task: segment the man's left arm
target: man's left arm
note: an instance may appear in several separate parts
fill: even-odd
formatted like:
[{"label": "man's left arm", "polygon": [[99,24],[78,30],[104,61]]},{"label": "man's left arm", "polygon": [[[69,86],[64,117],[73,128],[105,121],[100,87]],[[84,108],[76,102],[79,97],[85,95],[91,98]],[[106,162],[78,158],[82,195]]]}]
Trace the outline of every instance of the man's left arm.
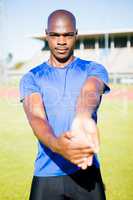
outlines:
[{"label": "man's left arm", "polygon": [[[75,135],[76,136],[77,134],[77,142],[81,142],[81,145],[85,145],[86,142],[90,143],[90,148],[92,143],[91,139],[90,141],[86,139],[85,134],[81,134],[85,132],[86,132],[86,135],[92,134],[93,141],[95,145],[93,148],[95,154],[98,151],[100,142],[99,136],[99,132],[95,121],[92,119],[92,115],[95,110],[100,103],[100,100],[104,90],[105,85],[104,84],[102,80],[99,79],[101,78],[94,77],[92,76],[87,79],[82,88],[79,96],[77,101],[76,110],[76,114],[72,124],[72,128],[71,137],[76,139]],[[83,157],[83,160],[79,160],[79,166],[83,166],[84,159]],[[84,167],[80,167],[85,169],[88,166],[84,165]],[[92,160],[92,155],[90,155],[90,159]],[[91,165],[91,162],[90,164],[87,165]]]},{"label": "man's left arm", "polygon": [[86,115],[90,117],[91,118],[93,113],[98,105],[99,105],[101,96],[102,96],[104,89],[104,84],[102,80],[99,79],[101,78],[95,77],[91,77],[87,79],[83,86],[81,90],[80,95],[77,102],[76,109],[76,115]]}]

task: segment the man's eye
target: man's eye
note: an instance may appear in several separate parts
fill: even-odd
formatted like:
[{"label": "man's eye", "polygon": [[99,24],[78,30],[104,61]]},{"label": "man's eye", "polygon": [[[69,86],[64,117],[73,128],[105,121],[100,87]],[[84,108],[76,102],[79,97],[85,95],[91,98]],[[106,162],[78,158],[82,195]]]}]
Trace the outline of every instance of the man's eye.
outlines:
[{"label": "man's eye", "polygon": [[74,37],[75,33],[74,32],[71,32],[63,34],[65,36],[63,37],[68,37],[69,38]]},{"label": "man's eye", "polygon": [[62,34],[52,32],[50,33],[46,33],[51,37],[58,37],[62,36],[70,38],[75,36],[76,34],[74,32],[70,32]]},{"label": "man's eye", "polygon": [[54,37],[59,37],[61,35],[54,33],[49,33],[49,36]]},{"label": "man's eye", "polygon": [[68,37],[72,37],[76,34],[72,32],[73,33],[66,33],[65,36]]}]

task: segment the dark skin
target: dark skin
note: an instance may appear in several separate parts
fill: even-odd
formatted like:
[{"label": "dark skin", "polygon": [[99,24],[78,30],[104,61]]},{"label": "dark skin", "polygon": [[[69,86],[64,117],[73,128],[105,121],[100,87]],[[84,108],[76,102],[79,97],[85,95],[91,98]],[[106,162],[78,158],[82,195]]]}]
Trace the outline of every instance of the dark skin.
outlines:
[{"label": "dark skin", "polygon": [[77,29],[76,31],[76,26],[74,22],[75,19],[74,18],[71,14],[63,12],[56,12],[55,14],[50,17],[49,18],[47,27],[46,31],[47,39],[51,53],[49,61],[54,67],[58,66],[59,67],[63,67],[73,60],[74,59],[73,52],[74,47],[76,39]]},{"label": "dark skin", "polygon": [[[48,121],[45,113],[45,109],[40,94],[34,93],[25,98],[23,103],[25,112],[35,135],[42,143],[48,147],[54,152],[58,153],[71,162],[78,165],[84,162],[83,159],[84,156],[89,157],[94,153],[92,149],[85,145],[85,146],[81,148],[80,145],[75,143],[71,141],[71,133],[70,131],[63,133],[57,138],[54,133]],[[48,45],[49,43],[50,53],[49,63],[54,67],[58,67],[62,68],[68,64],[74,59],[73,52],[74,46],[76,39],[76,33],[77,33],[74,16],[70,13],[66,11],[55,11],[49,18],[47,28],[46,30]],[[83,87],[79,99],[85,98],[82,91],[91,92],[96,92],[100,97],[100,91],[103,90],[103,85],[101,81],[97,78],[96,79],[90,78],[87,83]],[[88,112],[87,107],[93,104],[93,108],[89,114],[91,118],[91,114],[98,103],[97,99],[93,98],[93,103],[92,98],[90,104],[88,99],[87,101],[87,105],[85,101],[85,105],[78,103],[77,112],[83,114]]]}]

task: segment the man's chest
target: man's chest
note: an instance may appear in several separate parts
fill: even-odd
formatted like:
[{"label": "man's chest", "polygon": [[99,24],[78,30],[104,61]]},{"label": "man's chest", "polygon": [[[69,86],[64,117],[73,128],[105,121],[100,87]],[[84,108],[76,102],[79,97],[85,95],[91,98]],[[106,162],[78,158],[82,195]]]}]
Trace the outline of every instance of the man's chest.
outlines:
[{"label": "man's chest", "polygon": [[87,74],[86,71],[80,70],[67,69],[65,70],[56,70],[49,73],[45,76],[43,78],[40,82],[41,93],[45,104],[45,106],[55,106],[58,104],[62,105],[61,104],[63,103],[64,105],[69,104],[74,104],[76,100],[80,93],[82,87],[84,83],[87,78]]}]

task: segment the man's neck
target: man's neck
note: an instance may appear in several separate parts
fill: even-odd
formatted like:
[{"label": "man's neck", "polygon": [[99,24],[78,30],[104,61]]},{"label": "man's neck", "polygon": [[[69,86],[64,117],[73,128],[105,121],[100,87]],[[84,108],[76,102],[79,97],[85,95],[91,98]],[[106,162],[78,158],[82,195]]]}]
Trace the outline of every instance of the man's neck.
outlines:
[{"label": "man's neck", "polygon": [[76,58],[72,55],[67,61],[63,62],[58,61],[56,58],[51,55],[50,56],[50,57],[48,61],[50,65],[54,66],[52,67],[64,68],[66,66]]}]

